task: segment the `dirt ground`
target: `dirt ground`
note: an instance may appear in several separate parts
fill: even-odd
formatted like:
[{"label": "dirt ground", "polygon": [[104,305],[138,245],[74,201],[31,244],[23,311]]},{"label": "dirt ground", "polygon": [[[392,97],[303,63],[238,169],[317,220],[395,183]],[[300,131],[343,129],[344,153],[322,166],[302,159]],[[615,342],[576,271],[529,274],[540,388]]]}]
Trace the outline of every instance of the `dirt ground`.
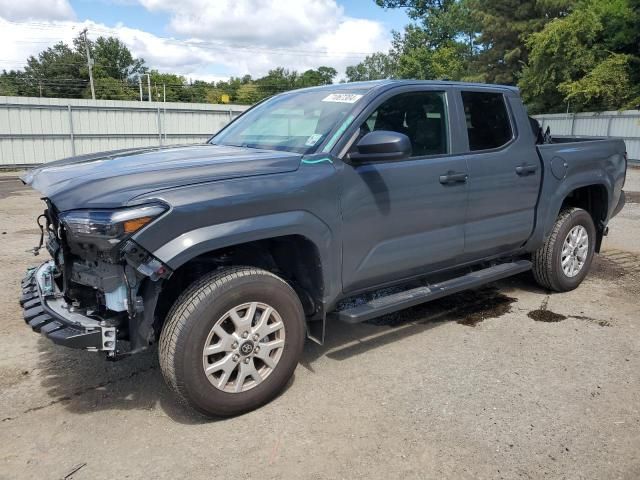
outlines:
[{"label": "dirt ground", "polygon": [[108,363],[96,354],[57,347],[25,326],[17,300],[20,280],[26,267],[41,261],[25,251],[37,244],[36,216],[43,207],[37,196],[8,175],[0,177],[0,270],[5,287],[0,290],[0,478],[75,479],[130,478],[262,478],[347,479],[360,478],[471,479],[488,478],[640,479],[640,169],[631,170],[626,188],[631,202],[611,224],[611,232],[585,283],[573,293],[551,295],[537,287],[528,274],[361,325],[329,324],[327,345],[307,344],[304,358],[286,392],[264,408],[237,418],[214,421],[192,414],[176,404],[163,382],[155,351],[115,363]]}]

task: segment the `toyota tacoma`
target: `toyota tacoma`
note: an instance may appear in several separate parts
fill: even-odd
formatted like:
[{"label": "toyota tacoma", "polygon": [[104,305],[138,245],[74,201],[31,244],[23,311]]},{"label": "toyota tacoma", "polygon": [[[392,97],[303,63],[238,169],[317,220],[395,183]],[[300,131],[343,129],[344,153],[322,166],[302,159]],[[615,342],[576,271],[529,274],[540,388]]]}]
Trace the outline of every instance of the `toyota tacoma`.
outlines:
[{"label": "toyota tacoma", "polygon": [[203,144],[143,148],[85,155],[45,164],[25,174],[22,181],[41,192],[46,207],[38,220],[43,235],[35,253],[45,247],[52,259],[26,272],[21,300],[27,325],[58,344],[101,353],[111,360],[133,355],[158,343],[160,367],[168,384],[182,402],[207,415],[232,416],[261,406],[282,391],[298,364],[306,337],[322,344],[326,323],[357,323],[529,270],[542,288],[560,293],[576,288],[586,276],[595,252],[599,251],[611,218],[623,208],[627,159],[623,140],[603,138],[554,137],[528,116],[515,87],[448,82],[380,81],[326,86],[282,93],[255,105]]}]

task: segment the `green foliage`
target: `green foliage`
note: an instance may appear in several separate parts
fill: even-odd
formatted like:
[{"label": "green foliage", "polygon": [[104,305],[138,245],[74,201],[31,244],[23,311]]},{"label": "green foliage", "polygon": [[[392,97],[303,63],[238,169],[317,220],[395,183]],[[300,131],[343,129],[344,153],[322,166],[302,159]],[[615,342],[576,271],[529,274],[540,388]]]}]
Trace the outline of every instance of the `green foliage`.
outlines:
[{"label": "green foliage", "polygon": [[[135,100],[139,98],[137,87],[131,84],[123,82],[120,80],[105,76],[102,76],[94,79],[94,84],[96,96],[96,99],[111,100]],[[91,98],[90,86],[86,86],[82,96],[86,98]]]},{"label": "green foliage", "polygon": [[[474,52],[474,42],[476,28],[475,19],[470,9],[468,0],[377,0],[377,4],[385,8],[408,7],[408,14],[415,22],[406,26],[403,32],[393,32],[392,47],[383,68],[373,69],[374,73],[383,72],[384,76],[377,74],[376,78],[452,79],[459,80],[470,78],[470,59]],[[347,78],[351,81],[365,77],[367,72],[372,70],[373,60],[368,58],[361,63],[347,68]]]},{"label": "green foliage", "polygon": [[95,64],[94,73],[95,77],[109,77],[115,79],[126,80],[131,78],[135,75],[146,72],[143,59],[134,59],[127,46],[118,39],[113,37],[100,37],[94,42],[90,42],[90,47]]},{"label": "green foliage", "polygon": [[[412,22],[402,33],[394,32],[392,47],[388,55],[393,59],[389,77],[428,79],[448,78],[458,80],[519,85],[526,102],[533,112],[563,111],[569,106],[573,111],[636,107],[640,100],[640,0],[374,0],[383,8],[406,8]],[[365,70],[363,63],[349,68],[355,75],[348,75],[349,79],[359,79],[357,72]]]},{"label": "green foliage", "polygon": [[[392,78],[445,79],[518,85],[531,112],[576,111],[636,107],[640,102],[640,0],[373,0],[382,8],[405,8],[411,21],[401,32],[392,32],[392,44],[388,53],[380,52],[369,55],[359,64],[347,67],[346,77],[349,82]],[[219,103],[228,99],[234,103],[251,104],[283,91],[332,83],[338,73],[333,67],[325,66],[300,72],[279,66],[257,80],[248,75],[217,82],[190,81],[179,75],[150,70],[142,59],[136,59],[118,38],[101,37],[88,43],[93,59],[96,97],[106,99],[139,99],[138,79],[140,74],[150,73],[152,99],[179,102],[200,102]],[[0,94],[59,97],[90,98],[89,77],[86,62],[84,36],[77,36],[71,46],[58,43],[29,58],[24,70],[0,72]],[[143,97],[148,98],[147,81],[143,76]]]},{"label": "green foliage", "polygon": [[562,111],[568,107],[573,111],[579,111],[624,108],[637,102],[640,95],[640,58],[638,48],[640,16],[636,2],[625,0],[583,0],[576,7],[573,12],[564,18],[555,20],[546,25],[544,29],[528,38],[527,44],[530,49],[529,63],[523,70],[520,82],[524,98],[533,111]]},{"label": "green foliage", "polygon": [[24,73],[15,71],[9,71],[3,70],[0,76],[0,95],[7,96],[16,96],[27,95],[26,91],[24,88],[25,84],[22,79]]},{"label": "green foliage", "polygon": [[235,97],[236,102],[242,104],[252,104],[257,102],[264,98],[263,94],[260,90],[259,85],[254,83],[247,83],[240,86],[237,91]]},{"label": "green foliage", "polygon": [[529,36],[541,30],[551,19],[564,17],[569,11],[576,0],[493,0],[489,1],[479,0],[469,0],[469,8],[473,10],[476,22],[480,27],[476,42],[479,47],[477,54],[473,60],[474,69],[481,72],[482,80],[489,83],[493,83],[513,85],[517,83],[522,67],[528,61],[528,47],[526,40]]},{"label": "green foliage", "polygon": [[[27,59],[27,64],[23,71],[3,72],[0,76],[0,89],[15,95],[51,97],[91,98],[84,37],[80,35],[73,40],[72,47],[60,42]],[[127,47],[117,39],[112,37],[100,37],[95,42],[89,41],[88,45],[94,62],[94,82],[97,99],[131,99],[137,96],[133,76],[146,70],[143,59],[134,59]]]},{"label": "green foliage", "polygon": [[349,82],[360,81],[366,81],[392,78],[395,74],[395,65],[392,58],[388,55],[382,52],[377,52],[366,57],[362,62],[357,65],[347,67],[346,71],[346,75]]},{"label": "green foliage", "polygon": [[61,42],[39,53],[37,57],[32,56],[28,58],[24,72],[18,77],[23,84],[24,94],[34,96],[57,97],[81,97],[85,87],[88,83],[88,73],[86,69],[86,61],[81,53]]},{"label": "green foliage", "polygon": [[[171,73],[162,73],[156,70],[149,70],[143,59],[135,58],[125,44],[115,37],[100,37],[95,41],[88,40],[88,46],[83,35],[78,35],[70,46],[61,42],[44,50],[36,57],[30,57],[23,71],[3,71],[0,75],[0,95],[39,96],[46,97],[91,98],[86,52],[87,45],[94,63],[93,70],[96,99],[110,99],[133,100],[140,98],[139,78],[141,74],[149,73],[152,100],[176,102],[197,102],[220,103],[225,99],[235,103],[252,104],[266,97],[291,89],[331,84],[338,73],[333,67],[323,66],[300,73],[280,67],[270,71],[266,76],[254,80],[248,75],[219,82],[189,81],[182,76]],[[145,101],[149,98],[149,85],[147,77],[142,76],[142,96]]]},{"label": "green foliage", "polygon": [[565,99],[578,110],[612,110],[622,108],[635,109],[640,105],[640,88],[637,81],[632,80],[633,71],[638,69],[638,59],[626,54],[612,54],[584,76],[576,81],[563,83],[557,88],[565,95]]}]

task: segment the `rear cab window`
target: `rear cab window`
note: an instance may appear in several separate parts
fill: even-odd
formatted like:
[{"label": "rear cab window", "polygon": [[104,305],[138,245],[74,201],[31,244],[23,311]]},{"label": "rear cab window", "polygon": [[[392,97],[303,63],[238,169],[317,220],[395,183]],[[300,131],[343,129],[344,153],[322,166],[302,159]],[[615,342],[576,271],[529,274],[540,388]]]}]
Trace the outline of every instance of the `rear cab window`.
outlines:
[{"label": "rear cab window", "polygon": [[466,125],[470,151],[479,151],[497,149],[503,147],[512,140],[514,134],[509,115],[504,95],[500,93],[491,92],[461,91],[466,121]]}]

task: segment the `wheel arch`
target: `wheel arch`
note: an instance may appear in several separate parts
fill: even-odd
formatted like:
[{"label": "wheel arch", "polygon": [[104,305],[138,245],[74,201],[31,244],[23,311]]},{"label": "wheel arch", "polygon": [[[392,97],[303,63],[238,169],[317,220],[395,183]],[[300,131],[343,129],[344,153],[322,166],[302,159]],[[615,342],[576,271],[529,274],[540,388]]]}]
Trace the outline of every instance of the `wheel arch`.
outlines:
[{"label": "wheel arch", "polygon": [[257,218],[240,220],[220,225],[206,227],[181,235],[156,251],[154,255],[173,269],[173,275],[164,283],[156,309],[154,331],[159,334],[167,312],[183,290],[198,277],[216,269],[229,266],[251,266],[261,268],[280,276],[292,286],[300,298],[308,320],[324,320],[327,299],[335,297],[339,288],[339,257],[332,255],[334,239],[330,229],[316,217],[306,212],[289,212]]},{"label": "wheel arch", "polygon": [[545,240],[551,233],[557,218],[562,210],[569,207],[583,208],[591,215],[596,227],[596,252],[599,252],[603,237],[605,232],[609,214],[610,194],[612,187],[605,180],[594,182],[592,178],[572,178],[568,181],[558,183],[544,182],[536,210],[536,226],[532,235],[525,247],[532,252],[541,247]]},{"label": "wheel arch", "polygon": [[608,191],[604,184],[597,183],[579,187],[572,190],[566,194],[558,211],[558,213],[566,208],[575,207],[583,209],[591,215],[596,229],[596,238],[595,251],[599,253],[602,242],[606,225],[609,208]]}]

